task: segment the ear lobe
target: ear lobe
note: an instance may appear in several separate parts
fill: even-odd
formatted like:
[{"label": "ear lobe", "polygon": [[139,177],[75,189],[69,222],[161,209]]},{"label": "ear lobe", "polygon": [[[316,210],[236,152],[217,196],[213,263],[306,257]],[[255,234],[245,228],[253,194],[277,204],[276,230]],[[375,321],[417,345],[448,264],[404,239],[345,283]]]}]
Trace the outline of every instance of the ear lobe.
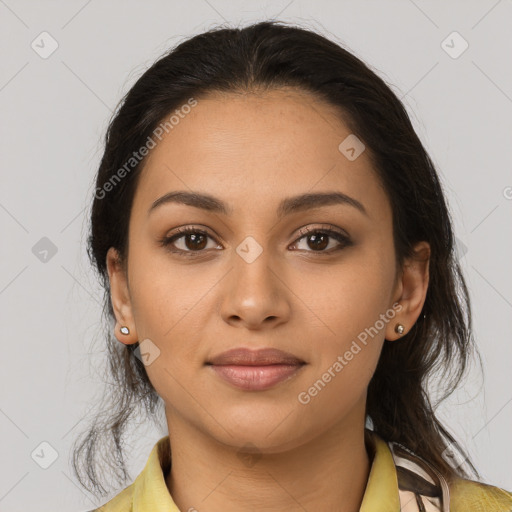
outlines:
[{"label": "ear lobe", "polygon": [[[115,334],[116,338],[121,342],[127,344],[132,344],[137,342],[137,335],[133,318],[131,302],[126,270],[116,249],[112,247],[107,251],[106,264],[110,286],[110,294],[113,308],[116,319]],[[130,334],[123,334],[120,327],[128,327]]]},{"label": "ear lobe", "polygon": [[[427,242],[423,241],[417,244],[414,248],[414,254],[404,262],[400,281],[397,285],[399,290],[399,296],[395,297],[395,301],[400,303],[402,307],[399,312],[395,317],[394,322],[390,322],[387,327],[386,332],[386,339],[392,341],[400,338],[410,331],[420,315],[425,301],[429,282],[430,246]],[[398,334],[395,330],[396,324],[402,324],[405,328],[402,334]]]}]

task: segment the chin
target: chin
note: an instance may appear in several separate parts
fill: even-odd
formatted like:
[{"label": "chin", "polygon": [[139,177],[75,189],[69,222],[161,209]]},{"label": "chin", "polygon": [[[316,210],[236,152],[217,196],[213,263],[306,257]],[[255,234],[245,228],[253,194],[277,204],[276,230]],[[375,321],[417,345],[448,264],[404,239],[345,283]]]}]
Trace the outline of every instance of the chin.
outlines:
[{"label": "chin", "polygon": [[[228,411],[217,408],[216,423],[212,425],[217,433],[214,437],[218,438],[222,443],[240,448],[248,444],[256,445],[257,449],[270,453],[277,453],[290,448],[299,442],[300,438],[306,435],[300,431],[301,421],[296,418],[295,414],[290,414],[291,407],[285,407],[278,405],[257,408],[248,404],[238,408],[232,407]],[[226,431],[218,425],[225,426]]]}]

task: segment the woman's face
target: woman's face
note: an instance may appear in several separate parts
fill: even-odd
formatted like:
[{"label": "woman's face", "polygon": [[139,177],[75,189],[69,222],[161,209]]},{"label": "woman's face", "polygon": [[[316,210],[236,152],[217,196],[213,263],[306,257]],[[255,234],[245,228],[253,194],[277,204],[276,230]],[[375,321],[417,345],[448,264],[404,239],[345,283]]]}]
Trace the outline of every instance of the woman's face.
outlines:
[{"label": "woman's face", "polygon": [[[391,206],[370,163],[370,158],[330,106],[300,91],[280,89],[258,95],[215,94],[198,101],[151,150],[138,184],[130,218],[127,274],[114,265],[115,250],[111,249],[108,257],[113,301],[119,325],[129,325],[130,336],[117,335],[124,343],[140,342],[149,379],[164,401],[170,430],[174,421],[185,423],[227,445],[242,446],[249,440],[263,451],[276,452],[297,446],[338,426],[364,426],[366,391],[385,339],[395,340],[394,326],[399,322],[410,328],[420,311],[426,288],[418,279],[403,280],[395,267]],[[272,348],[288,352],[304,363],[298,366],[222,367],[209,364],[215,356],[235,348],[257,349]],[[182,200],[167,200],[152,208],[160,197],[180,191]],[[416,297],[416,309],[392,304]],[[339,194],[331,199],[318,199],[317,194]],[[164,246],[161,240],[178,235]],[[194,233],[179,233],[187,227]]]}]

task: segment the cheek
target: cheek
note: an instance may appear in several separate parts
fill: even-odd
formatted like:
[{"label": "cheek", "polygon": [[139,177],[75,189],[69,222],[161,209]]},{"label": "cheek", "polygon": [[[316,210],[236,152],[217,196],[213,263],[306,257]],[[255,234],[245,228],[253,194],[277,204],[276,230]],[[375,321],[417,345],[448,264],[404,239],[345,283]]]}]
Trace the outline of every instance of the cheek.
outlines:
[{"label": "cheek", "polygon": [[162,342],[173,332],[174,328],[194,307],[198,300],[198,292],[195,288],[200,287],[204,291],[204,287],[197,275],[193,273],[192,266],[180,266],[172,264],[170,256],[166,254],[164,249],[144,250],[135,248],[130,255],[130,291],[132,302],[132,306],[138,333]]},{"label": "cheek", "polygon": [[316,350],[312,351],[312,366],[308,376],[297,396],[298,403],[305,407],[306,421],[311,420],[311,429],[314,425],[315,417],[322,418],[327,423],[332,422],[350,411],[358,409],[354,407],[363,400],[368,386],[377,365],[384,341],[386,326],[393,321],[394,311],[388,311],[389,278],[382,268],[374,267],[370,269],[359,263],[344,268],[325,281],[324,293],[315,295],[317,302],[317,311],[322,320],[321,327],[310,330],[310,339],[315,340]]},{"label": "cheek", "polygon": [[205,336],[201,326],[206,325],[206,319],[201,317],[205,312],[204,304],[199,300],[205,291],[201,286],[202,294],[190,286],[190,278],[179,271],[173,272],[168,268],[152,265],[148,262],[134,277],[132,289],[132,303],[139,341],[149,339],[154,345],[157,356],[146,368],[147,375],[156,391],[167,405],[185,411],[190,409],[190,395],[183,389],[192,389],[191,380],[204,362],[201,358],[201,338]]},{"label": "cheek", "polygon": [[[370,381],[378,361],[384,340],[387,324],[394,322],[395,311],[389,308],[389,299],[392,289],[394,274],[392,256],[384,257],[384,252],[369,249],[360,252],[345,260],[342,264],[331,267],[328,275],[322,272],[302,278],[301,288],[293,290],[300,296],[307,297],[308,315],[311,320],[309,327],[309,338],[314,341],[312,356],[313,363],[311,385],[318,379],[322,397],[320,402],[333,400],[350,403],[362,394]],[[312,402],[314,394],[316,390],[312,389]]]},{"label": "cheek", "polygon": [[346,341],[355,337],[366,328],[370,327],[378,320],[381,313],[385,313],[388,306],[394,278],[393,269],[389,261],[384,261],[380,255],[370,252],[358,251],[338,264],[331,266],[327,272],[319,267],[314,273],[304,271],[294,279],[293,292],[303,299],[306,306],[305,311],[317,327],[331,339]]}]

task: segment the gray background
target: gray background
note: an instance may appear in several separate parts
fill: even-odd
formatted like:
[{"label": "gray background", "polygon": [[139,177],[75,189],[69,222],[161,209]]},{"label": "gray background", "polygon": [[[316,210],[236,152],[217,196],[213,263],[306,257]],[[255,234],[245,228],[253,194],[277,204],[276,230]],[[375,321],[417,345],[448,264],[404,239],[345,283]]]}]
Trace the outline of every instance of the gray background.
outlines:
[{"label": "gray background", "polygon": [[[461,259],[473,300],[475,333],[484,362],[485,382],[475,367],[465,387],[441,407],[441,416],[467,448],[487,482],[512,490],[511,400],[512,258],[511,222],[512,192],[510,141],[512,118],[512,4],[511,0],[449,1],[309,1],[301,0],[229,2],[225,0],[157,1],[44,1],[0,0],[0,41],[1,177],[0,200],[1,244],[0,309],[2,317],[2,367],[0,389],[1,472],[0,477],[0,511],[24,511],[87,510],[98,504],[79,489],[67,461],[74,436],[85,426],[84,418],[96,394],[101,392],[103,350],[99,320],[101,291],[85,255],[85,237],[94,176],[101,155],[102,140],[112,109],[138,77],[164,50],[189,36],[222,23],[239,24],[275,17],[313,28],[343,44],[375,69],[404,101],[419,134],[441,174],[454,217]],[[142,468],[155,441],[166,433],[151,426],[133,432],[131,468],[135,477]],[[52,452],[42,441],[51,445],[59,457],[45,470],[30,456],[36,449],[41,464]],[[30,46],[34,40],[39,52],[51,50],[51,41],[42,32],[47,30],[59,48],[45,60]],[[56,254],[39,252],[48,244],[47,237],[56,247]],[[450,35],[455,30],[470,46],[459,56],[464,40]]]}]

